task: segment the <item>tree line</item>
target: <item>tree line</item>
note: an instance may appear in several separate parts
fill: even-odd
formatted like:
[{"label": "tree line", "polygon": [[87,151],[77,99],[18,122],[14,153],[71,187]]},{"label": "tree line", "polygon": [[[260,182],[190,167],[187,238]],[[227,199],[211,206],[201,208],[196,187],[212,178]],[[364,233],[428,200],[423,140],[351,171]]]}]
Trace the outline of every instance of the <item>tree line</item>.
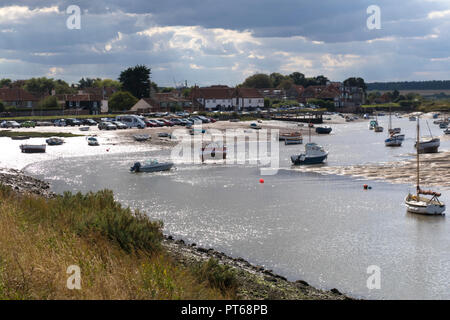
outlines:
[{"label": "tree line", "polygon": [[450,90],[450,80],[433,80],[431,81],[414,81],[392,82],[380,82],[368,83],[366,88],[370,91],[374,91],[377,90],[382,91],[405,90]]}]

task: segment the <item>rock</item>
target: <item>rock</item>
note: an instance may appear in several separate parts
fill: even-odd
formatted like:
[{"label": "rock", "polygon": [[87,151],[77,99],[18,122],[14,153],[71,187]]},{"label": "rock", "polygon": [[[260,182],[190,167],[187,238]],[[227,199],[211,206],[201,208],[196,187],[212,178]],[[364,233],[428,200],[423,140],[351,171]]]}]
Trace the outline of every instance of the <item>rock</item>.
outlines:
[{"label": "rock", "polygon": [[166,238],[169,240],[173,240],[173,236],[170,235]]},{"label": "rock", "polygon": [[194,247],[196,246],[196,243],[192,243],[191,246]]},{"label": "rock", "polygon": [[342,294],[338,289],[334,288],[329,291],[337,295],[342,295]]},{"label": "rock", "polygon": [[203,248],[201,247],[197,247],[197,251],[200,252],[204,253],[208,253],[208,249]]}]

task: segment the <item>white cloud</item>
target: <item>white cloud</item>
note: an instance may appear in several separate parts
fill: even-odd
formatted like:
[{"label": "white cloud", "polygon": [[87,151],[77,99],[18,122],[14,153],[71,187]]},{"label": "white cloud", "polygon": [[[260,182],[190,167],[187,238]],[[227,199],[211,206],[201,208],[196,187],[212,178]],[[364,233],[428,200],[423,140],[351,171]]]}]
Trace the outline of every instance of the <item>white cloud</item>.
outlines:
[{"label": "white cloud", "polygon": [[34,16],[41,15],[59,13],[57,6],[38,8],[30,10],[28,6],[19,6],[16,5],[12,6],[0,7],[0,23],[25,23],[27,19],[31,18]]}]

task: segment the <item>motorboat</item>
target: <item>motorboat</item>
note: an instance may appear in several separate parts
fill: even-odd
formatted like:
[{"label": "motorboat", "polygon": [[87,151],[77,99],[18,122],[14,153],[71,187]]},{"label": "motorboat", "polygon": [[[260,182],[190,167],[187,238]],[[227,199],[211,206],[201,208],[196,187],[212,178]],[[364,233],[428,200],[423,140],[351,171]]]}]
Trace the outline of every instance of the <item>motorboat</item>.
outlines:
[{"label": "motorboat", "polygon": [[20,150],[21,148],[22,153],[45,153],[46,151],[46,146],[45,144],[43,145],[20,145]]},{"label": "motorboat", "polygon": [[291,156],[291,160],[294,165],[301,165],[318,164],[322,163],[327,159],[328,153],[320,146],[315,143],[311,143],[306,144],[305,147],[305,153],[303,153],[299,155],[295,155]]},{"label": "motorboat", "polygon": [[48,138],[50,139],[46,139],[46,143],[51,146],[62,145],[64,142],[64,140],[59,138]]},{"label": "motorboat", "polygon": [[371,120],[369,124],[369,128],[370,130],[374,130],[376,126],[377,127],[378,126],[378,122],[375,120]]},{"label": "motorboat", "polygon": [[316,133],[321,134],[330,134],[332,130],[332,128],[328,126],[325,126],[321,127],[316,127]]},{"label": "motorboat", "polygon": [[444,132],[444,134],[450,134],[450,128],[448,128],[442,132]]},{"label": "motorboat", "polygon": [[445,129],[448,128],[448,123],[446,122],[442,122],[439,124],[439,128],[441,129]]},{"label": "motorboat", "polygon": [[375,126],[374,131],[375,132],[383,132],[384,130],[385,129],[381,126],[377,126],[379,125]]},{"label": "motorboat", "polygon": [[392,136],[385,140],[385,145],[388,147],[400,147],[402,144],[403,140],[396,138],[398,137]]},{"label": "motorboat", "polygon": [[133,166],[130,169],[131,172],[153,172],[166,171],[171,169],[174,163],[170,162],[161,162],[161,163],[156,160],[149,160],[141,164],[141,162],[135,162]]},{"label": "motorboat", "polygon": [[296,132],[285,133],[281,133],[279,136],[279,141],[285,141],[287,139],[295,140],[296,139],[303,139],[301,132],[295,131]]},{"label": "motorboat", "polygon": [[388,130],[389,134],[400,134],[401,132],[401,128],[393,128]]},{"label": "motorboat", "polygon": [[134,135],[133,137],[136,141],[141,142],[149,140],[151,138],[150,135],[144,134],[146,135]]},{"label": "motorboat", "polygon": [[287,145],[293,145],[302,144],[303,142],[303,138],[301,137],[297,138],[286,138],[284,141],[286,146]]},{"label": "motorboat", "polygon": [[250,126],[251,129],[259,130],[263,128],[256,123],[251,123]]},{"label": "motorboat", "polygon": [[387,139],[385,141],[385,146],[390,147],[399,147],[401,146],[405,136],[400,134],[401,130],[401,128],[392,128],[392,115],[391,108],[389,108],[389,124],[388,131],[389,135]]},{"label": "motorboat", "polygon": [[90,129],[90,127],[86,126],[84,127],[80,127],[79,130],[82,131],[89,131]]},{"label": "motorboat", "polygon": [[[437,192],[431,191],[425,191],[420,188],[420,160],[419,156],[420,152],[419,148],[417,148],[416,155],[416,194],[408,194],[405,199],[405,203],[408,212],[416,214],[433,215],[442,215],[446,210],[445,203],[439,200],[441,194]],[[420,137],[419,120],[417,120],[417,136],[416,145],[420,143]],[[427,195],[432,197],[430,198],[426,197]]]},{"label": "motorboat", "polygon": [[91,146],[99,146],[99,143],[96,137],[91,136],[87,138],[88,145]]}]

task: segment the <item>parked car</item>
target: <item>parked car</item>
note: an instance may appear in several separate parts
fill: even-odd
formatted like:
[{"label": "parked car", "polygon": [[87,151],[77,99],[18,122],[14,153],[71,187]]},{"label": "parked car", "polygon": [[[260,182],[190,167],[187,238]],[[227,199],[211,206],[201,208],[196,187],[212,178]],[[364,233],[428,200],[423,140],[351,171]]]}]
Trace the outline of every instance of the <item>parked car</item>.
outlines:
[{"label": "parked car", "polygon": [[169,120],[173,123],[175,124],[173,125],[184,125],[186,124],[182,122],[181,119],[177,118],[172,118]]},{"label": "parked car", "polygon": [[54,126],[61,126],[63,127],[67,125],[65,120],[63,119],[59,119],[54,121]]},{"label": "parked car", "polygon": [[97,122],[92,119],[85,119],[82,121],[83,125],[93,126],[97,125]]},{"label": "parked car", "polygon": [[119,121],[112,121],[111,123],[115,125],[117,128],[118,129],[127,129],[128,127],[127,125]]},{"label": "parked car", "polygon": [[160,120],[153,119],[152,121],[153,121],[159,125],[157,126],[163,127],[161,126],[166,126],[166,124]]},{"label": "parked car", "polygon": [[3,123],[2,121],[1,127],[6,128],[20,128],[20,124],[15,121],[4,121]]},{"label": "parked car", "polygon": [[72,118],[68,118],[70,119],[66,119],[66,125],[69,126],[78,126],[82,125],[82,122],[80,120]]},{"label": "parked car", "polygon": [[102,122],[98,125],[99,130],[100,129],[101,130],[105,129],[106,130],[115,130],[117,129],[116,125],[113,124],[113,123],[105,121],[104,121]]},{"label": "parked car", "polygon": [[157,127],[158,125],[154,122],[148,119],[144,119],[143,121],[144,121],[147,127]]},{"label": "parked car", "polygon": [[162,121],[165,125],[166,126],[170,126],[170,127],[174,126],[174,123],[166,119],[162,119],[159,121]]},{"label": "parked car", "polygon": [[36,125],[37,124],[33,121],[24,121],[26,122],[22,122],[20,125],[20,127],[27,128],[32,128],[30,127],[34,128]]}]

